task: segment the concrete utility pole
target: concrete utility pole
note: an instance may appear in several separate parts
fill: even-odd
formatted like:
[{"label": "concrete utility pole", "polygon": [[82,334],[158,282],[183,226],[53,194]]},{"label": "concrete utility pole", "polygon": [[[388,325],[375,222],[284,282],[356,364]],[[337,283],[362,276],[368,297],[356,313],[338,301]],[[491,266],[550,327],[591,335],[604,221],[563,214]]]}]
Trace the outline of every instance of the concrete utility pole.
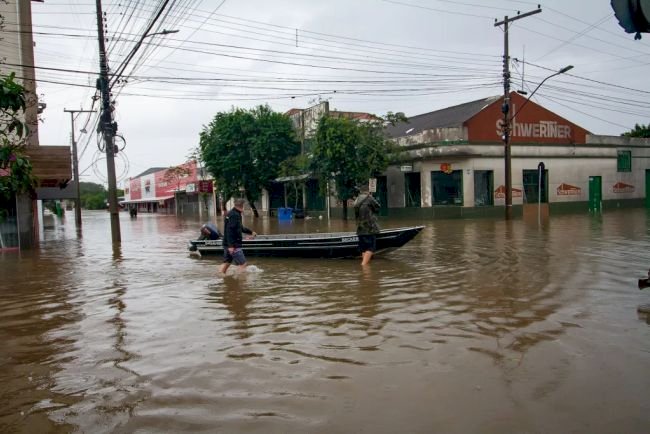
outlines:
[{"label": "concrete utility pole", "polygon": [[119,244],[121,240],[118,205],[117,200],[117,187],[114,158],[115,150],[114,138],[118,126],[113,122],[112,109],[110,98],[107,57],[105,47],[105,40],[101,0],[96,0],[96,8],[98,32],[100,76],[97,82],[97,87],[100,91],[101,95],[101,104],[99,128],[103,135],[105,146],[107,165],[108,191],[109,209],[111,225],[111,231],[113,244]]},{"label": "concrete utility pole", "polygon": [[504,116],[503,135],[504,148],[505,170],[505,220],[512,220],[512,190],[511,167],[510,130],[510,125],[511,119],[509,114],[510,110],[510,62],[509,51],[508,28],[510,22],[542,12],[538,4],[538,9],[523,14],[519,14],[512,18],[505,16],[503,21],[495,22],[494,27],[504,25],[504,47],[503,68],[504,90],[504,98],[502,110]]},{"label": "concrete utility pole", "polygon": [[77,145],[75,137],[75,128],[74,123],[75,113],[94,113],[94,110],[68,110],[64,108],[64,112],[67,112],[71,114],[71,133],[73,165],[73,173],[75,181],[75,222],[77,230],[80,230],[82,226],[81,213],[80,188],[79,170],[77,149]]}]

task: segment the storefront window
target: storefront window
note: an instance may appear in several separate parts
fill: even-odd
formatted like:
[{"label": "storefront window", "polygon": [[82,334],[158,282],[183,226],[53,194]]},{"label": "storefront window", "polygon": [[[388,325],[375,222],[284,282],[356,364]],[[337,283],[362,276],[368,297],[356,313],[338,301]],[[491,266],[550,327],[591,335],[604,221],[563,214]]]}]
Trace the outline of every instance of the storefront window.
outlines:
[{"label": "storefront window", "polygon": [[454,170],[450,174],[440,171],[435,171],[431,172],[432,190],[432,205],[454,205],[463,206],[463,195],[462,174],[462,170]]},{"label": "storefront window", "polygon": [[631,151],[618,151],[617,156],[617,172],[632,172]]}]

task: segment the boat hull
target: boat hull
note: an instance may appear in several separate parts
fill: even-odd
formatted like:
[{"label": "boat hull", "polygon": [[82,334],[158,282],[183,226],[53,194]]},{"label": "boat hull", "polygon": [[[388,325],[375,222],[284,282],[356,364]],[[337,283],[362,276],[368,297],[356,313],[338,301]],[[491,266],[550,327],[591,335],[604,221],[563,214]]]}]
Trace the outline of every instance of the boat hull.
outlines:
[{"label": "boat hull", "polygon": [[[352,232],[343,232],[339,233],[324,233],[269,235],[259,235],[252,239],[244,239],[243,244],[245,256],[298,257],[327,258],[342,258],[359,256],[358,245],[358,236]],[[377,254],[385,253],[403,246],[411,240],[422,230],[424,226],[411,227],[382,230],[376,240]],[[189,251],[197,251],[202,255],[223,255],[223,249],[222,240],[190,240],[188,247]]]}]

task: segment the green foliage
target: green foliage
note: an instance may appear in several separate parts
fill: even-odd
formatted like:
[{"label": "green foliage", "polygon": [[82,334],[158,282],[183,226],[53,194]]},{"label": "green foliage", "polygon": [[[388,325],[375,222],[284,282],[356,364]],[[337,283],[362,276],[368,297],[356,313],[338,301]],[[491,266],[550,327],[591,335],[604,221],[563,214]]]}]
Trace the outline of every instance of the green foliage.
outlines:
[{"label": "green foliage", "polygon": [[24,140],[28,133],[28,129],[21,117],[25,107],[25,89],[19,84],[14,81],[15,75],[13,72],[10,76],[0,79],[0,196],[8,200],[16,195],[30,192],[35,188],[36,180],[32,174],[32,165],[26,153]]},{"label": "green foliage", "polygon": [[90,195],[98,193],[106,193],[107,191],[103,185],[90,182],[80,182],[79,187],[80,191],[80,195]]},{"label": "green foliage", "polygon": [[310,160],[307,155],[300,154],[288,158],[280,163],[279,171],[279,175],[285,177],[296,177],[307,173],[309,169],[309,165]]},{"label": "green foliage", "polygon": [[236,196],[240,190],[244,190],[246,197],[251,203],[261,196],[262,189],[268,187],[273,180],[279,176],[280,164],[289,157],[297,155],[300,150],[290,119],[283,114],[274,112],[267,106],[260,106],[251,110],[233,109],[229,112],[218,112],[208,126],[204,128],[200,135],[201,156],[206,168],[214,176],[217,186],[225,197]]},{"label": "green foliage", "polygon": [[622,134],[622,136],[629,137],[646,138],[650,138],[650,124],[646,125],[641,124],[641,125],[637,124],[636,123],[634,128],[628,132]]},{"label": "green foliage", "polygon": [[[392,141],[384,134],[384,120],[369,122],[359,122],[343,118],[324,117],[320,120],[316,132],[311,166],[314,173],[321,179],[332,179],[335,184],[337,197],[344,203],[355,196],[359,185],[367,183],[369,179],[384,171],[396,153],[396,148]],[[394,115],[389,113],[391,123],[404,117],[400,114]]]},{"label": "green foliage", "polygon": [[82,205],[82,208],[92,210],[106,209],[106,203],[108,199],[108,194],[106,189],[103,185],[89,182],[80,182],[80,197]]},{"label": "green foliage", "polygon": [[107,208],[107,194],[97,193],[95,194],[87,195],[82,198],[82,207],[89,210],[101,210]]},{"label": "green foliage", "polygon": [[300,193],[299,186],[305,184],[309,178],[306,176],[302,176],[309,173],[309,166],[310,160],[308,156],[304,154],[300,154],[292,157],[290,157],[281,163],[279,173],[283,177],[289,177],[294,179],[291,183],[293,191],[294,208],[299,208],[298,200],[301,195]]}]

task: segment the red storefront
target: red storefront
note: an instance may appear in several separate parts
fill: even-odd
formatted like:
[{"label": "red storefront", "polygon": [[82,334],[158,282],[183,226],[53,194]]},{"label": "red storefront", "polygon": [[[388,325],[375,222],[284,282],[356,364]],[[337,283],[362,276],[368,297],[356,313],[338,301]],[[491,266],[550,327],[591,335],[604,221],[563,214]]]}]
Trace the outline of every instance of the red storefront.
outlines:
[{"label": "red storefront", "polygon": [[211,181],[199,180],[199,168],[194,160],[174,167],[166,168],[151,168],[128,181],[128,185],[125,189],[125,199],[122,203],[131,208],[135,207],[141,212],[177,212],[178,205],[176,201],[191,208],[191,204],[198,203],[198,192],[208,193],[212,191]]}]

